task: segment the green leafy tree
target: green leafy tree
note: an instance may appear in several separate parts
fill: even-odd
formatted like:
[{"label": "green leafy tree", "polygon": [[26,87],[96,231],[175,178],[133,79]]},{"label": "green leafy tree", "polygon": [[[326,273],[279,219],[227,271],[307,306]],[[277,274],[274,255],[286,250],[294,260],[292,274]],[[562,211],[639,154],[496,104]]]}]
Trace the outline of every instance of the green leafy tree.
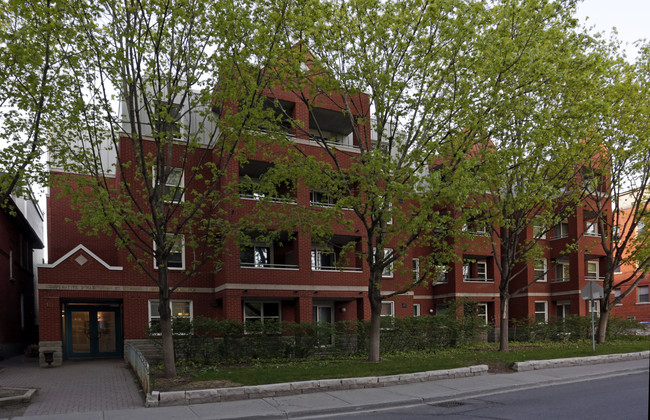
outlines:
[{"label": "green leafy tree", "polygon": [[[584,190],[576,182],[581,169],[598,150],[587,134],[596,122],[594,112],[598,104],[598,81],[603,79],[604,58],[596,41],[578,31],[573,17],[574,2],[521,1],[517,2],[498,2],[494,5],[486,31],[485,44],[478,47],[484,66],[481,75],[484,96],[499,96],[501,103],[498,111],[487,116],[483,121],[493,143],[480,153],[484,160],[480,174],[485,183],[487,193],[477,198],[475,204],[491,227],[491,242],[497,270],[500,275],[500,351],[508,351],[509,304],[510,298],[526,291],[541,278],[519,283],[514,282],[542,257],[544,249],[539,241],[560,222],[573,213],[584,197]],[[546,272],[556,267],[550,264],[545,267]]]},{"label": "green leafy tree", "polygon": [[[592,199],[586,201],[596,223],[599,240],[596,246],[601,247],[605,257],[605,268],[602,272],[604,295],[600,302],[600,314],[597,335],[599,344],[605,343],[609,315],[614,306],[622,302],[650,272],[650,238],[647,227],[650,216],[650,144],[647,139],[650,135],[650,43],[641,47],[641,53],[635,64],[630,64],[621,59],[613,62],[608,73],[607,85],[602,89],[602,99],[606,106],[598,116],[599,120],[590,135],[602,145],[602,151],[588,166],[588,175],[583,182]],[[612,297],[614,289],[623,289],[619,296]]]},{"label": "green leafy tree", "polygon": [[46,143],[60,141],[58,134],[61,128],[69,125],[79,110],[74,84],[75,66],[79,58],[77,52],[77,33],[69,24],[66,4],[55,0],[31,1],[8,0],[0,4],[0,206],[7,206],[10,194],[27,195],[31,184],[45,184],[47,176],[44,156]]},{"label": "green leafy tree", "polygon": [[[281,39],[283,23],[289,2],[260,7],[254,2],[172,0],[122,2],[107,0],[80,5],[73,10],[73,21],[83,34],[88,47],[84,70],[88,77],[78,80],[79,93],[85,95],[82,124],[69,128],[77,147],[55,150],[56,163],[61,169],[88,176],[63,177],[61,185],[70,193],[81,215],[80,228],[89,232],[114,235],[118,248],[125,249],[137,268],[158,287],[160,326],[165,377],[176,375],[170,300],[173,292],[186,283],[198,272],[218,268],[222,244],[237,229],[229,211],[235,205],[238,194],[227,168],[245,159],[248,151],[254,151],[262,136],[249,128],[264,124],[274,128],[272,116],[264,106],[262,93],[272,80],[266,71],[286,65],[283,50],[289,47]],[[273,142],[273,136],[263,136],[266,143]]]}]

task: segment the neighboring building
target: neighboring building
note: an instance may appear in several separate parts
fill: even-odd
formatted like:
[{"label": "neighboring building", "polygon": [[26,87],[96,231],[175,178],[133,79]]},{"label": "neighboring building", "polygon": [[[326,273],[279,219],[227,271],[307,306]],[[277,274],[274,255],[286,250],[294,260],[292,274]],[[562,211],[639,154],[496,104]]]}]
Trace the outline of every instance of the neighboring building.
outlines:
[{"label": "neighboring building", "polygon": [[[207,269],[202,271],[173,293],[172,312],[174,316],[192,318],[198,316],[254,322],[270,320],[305,322],[329,322],[370,319],[370,306],[367,296],[368,266],[349,248],[365,252],[367,245],[360,223],[350,215],[352,227],[335,226],[333,238],[326,244],[319,243],[303,232],[283,236],[275,243],[252,242],[250,246],[239,249],[233,242],[226,245],[231,251],[224,254],[222,268],[217,272]],[[66,223],[66,219],[77,220],[70,198],[62,195],[60,189],[52,188],[47,203],[50,264],[42,265],[39,270],[40,346],[42,365],[45,352],[53,353],[55,366],[65,358],[121,356],[125,342],[144,339],[148,325],[158,320],[158,290],[155,284],[137,271],[127,257],[127,251],[115,247],[114,238],[81,234],[74,223]],[[600,252],[597,245],[599,233],[594,231],[589,214],[580,207],[575,215],[560,225],[542,241],[550,248],[540,267],[530,266],[525,279],[532,279],[536,270],[547,269],[545,278],[521,296],[511,300],[511,316],[517,318],[532,316],[543,322],[554,316],[587,315],[587,302],[580,300],[580,290],[589,278],[601,278]],[[441,274],[435,284],[418,286],[407,293],[383,302],[382,315],[403,317],[434,315],[444,309],[449,300],[467,298],[478,302],[479,315],[497,327],[499,320],[499,282],[497,264],[484,228],[477,225],[460,261]],[[372,139],[357,139],[348,121],[334,104],[323,103],[310,114],[305,104],[293,101],[292,94],[273,92],[285,109],[305,130],[286,133],[303,153],[321,160],[327,159],[322,147],[314,138],[317,132],[308,128],[316,122],[327,131],[328,141],[336,143],[336,152],[354,157],[360,153],[359,144],[372,144]],[[428,252],[426,248],[413,247],[405,260],[412,264],[413,271],[386,269],[382,292],[389,293],[408,283],[420,271],[420,260]],[[228,167],[227,179],[253,180],[260,178],[272,163],[267,153],[261,152],[242,165],[235,161]],[[278,202],[278,206],[299,206],[314,208],[331,205],[329,197],[299,182],[290,201]],[[241,206],[235,210],[237,216],[251,212],[259,196],[252,182],[250,189],[240,189]],[[170,269],[170,277],[178,276],[190,257],[181,246],[175,256],[177,265]],[[581,250],[566,257],[560,253],[567,243],[581,237]],[[368,108],[368,98],[361,95],[356,100],[365,102],[360,108]],[[109,182],[120,182],[119,175],[114,175]],[[370,127],[361,127],[360,132],[371,133]]]},{"label": "neighboring building", "polygon": [[35,290],[36,278],[36,264],[42,262],[43,236],[43,215],[38,205],[31,199],[25,199],[12,196],[9,209],[0,209],[0,360],[22,353],[26,346],[38,341],[36,302]]},{"label": "neighboring building", "polygon": [[[610,313],[614,316],[623,317],[640,321],[638,322],[650,323],[650,274],[647,274],[630,294],[622,299],[622,302],[614,307]],[[628,277],[634,273],[634,267],[629,264],[624,264],[616,269],[614,276],[614,296],[618,297],[620,294],[624,294],[629,288],[629,283],[616,288],[617,282]],[[633,216],[634,210],[633,203],[623,195],[620,199],[620,206],[621,216],[619,217],[620,231],[621,236],[626,234],[625,226],[629,225],[629,218]],[[638,235],[648,228],[643,222],[639,222],[632,235]]]}]

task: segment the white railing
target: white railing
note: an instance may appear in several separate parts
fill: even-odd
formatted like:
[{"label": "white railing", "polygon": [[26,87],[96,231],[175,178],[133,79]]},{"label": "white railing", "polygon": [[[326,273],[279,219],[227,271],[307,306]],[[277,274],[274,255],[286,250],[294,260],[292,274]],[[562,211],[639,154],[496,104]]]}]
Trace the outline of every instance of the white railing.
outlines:
[{"label": "white railing", "polygon": [[602,277],[595,275],[587,275],[586,277],[585,275],[585,280],[598,281],[603,281],[604,279],[604,277]]},{"label": "white railing", "polygon": [[476,282],[489,283],[493,283],[494,281],[494,279],[490,278],[475,278],[465,277],[464,275],[463,280],[465,282]]},{"label": "white railing", "polygon": [[298,265],[292,264],[284,264],[264,263],[244,262],[240,262],[240,268],[248,268],[271,269],[283,269],[296,270],[299,268]]},{"label": "white railing", "polygon": [[145,394],[151,393],[150,368],[146,359],[138,349],[131,343],[128,342],[124,344],[126,349],[125,356],[126,360],[136,374],[139,380]]},{"label": "white railing", "polygon": [[568,233],[564,233],[556,235],[555,235],[550,238],[550,240],[556,240],[566,238],[568,237]]},{"label": "white railing", "polygon": [[347,267],[327,266],[321,265],[319,266],[313,266],[311,267],[312,271],[331,271],[352,272],[361,272],[363,268],[359,267]]}]

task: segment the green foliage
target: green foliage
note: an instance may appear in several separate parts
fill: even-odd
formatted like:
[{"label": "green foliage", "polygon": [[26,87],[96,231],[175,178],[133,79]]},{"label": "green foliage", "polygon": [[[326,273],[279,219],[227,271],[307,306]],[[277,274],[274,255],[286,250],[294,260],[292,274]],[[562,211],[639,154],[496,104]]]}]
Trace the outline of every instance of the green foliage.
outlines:
[{"label": "green foliage", "polygon": [[[512,321],[510,330],[511,334],[510,340],[514,342],[539,341],[577,341],[592,338],[592,332],[591,317],[583,317],[575,315],[571,315],[563,319],[552,319],[545,323],[537,323],[533,317]],[[618,317],[614,317],[610,316],[608,323],[608,333],[614,337],[633,336],[638,331],[645,328],[635,320],[630,320]]]}]

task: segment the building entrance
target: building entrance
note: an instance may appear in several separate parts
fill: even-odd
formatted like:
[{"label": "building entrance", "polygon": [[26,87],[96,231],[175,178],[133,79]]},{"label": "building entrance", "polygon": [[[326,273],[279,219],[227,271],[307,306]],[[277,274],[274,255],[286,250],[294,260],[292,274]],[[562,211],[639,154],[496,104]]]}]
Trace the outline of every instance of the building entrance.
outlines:
[{"label": "building entrance", "polygon": [[120,305],[97,305],[67,304],[64,311],[65,323],[65,353],[67,358],[92,357],[110,357],[123,355]]}]

